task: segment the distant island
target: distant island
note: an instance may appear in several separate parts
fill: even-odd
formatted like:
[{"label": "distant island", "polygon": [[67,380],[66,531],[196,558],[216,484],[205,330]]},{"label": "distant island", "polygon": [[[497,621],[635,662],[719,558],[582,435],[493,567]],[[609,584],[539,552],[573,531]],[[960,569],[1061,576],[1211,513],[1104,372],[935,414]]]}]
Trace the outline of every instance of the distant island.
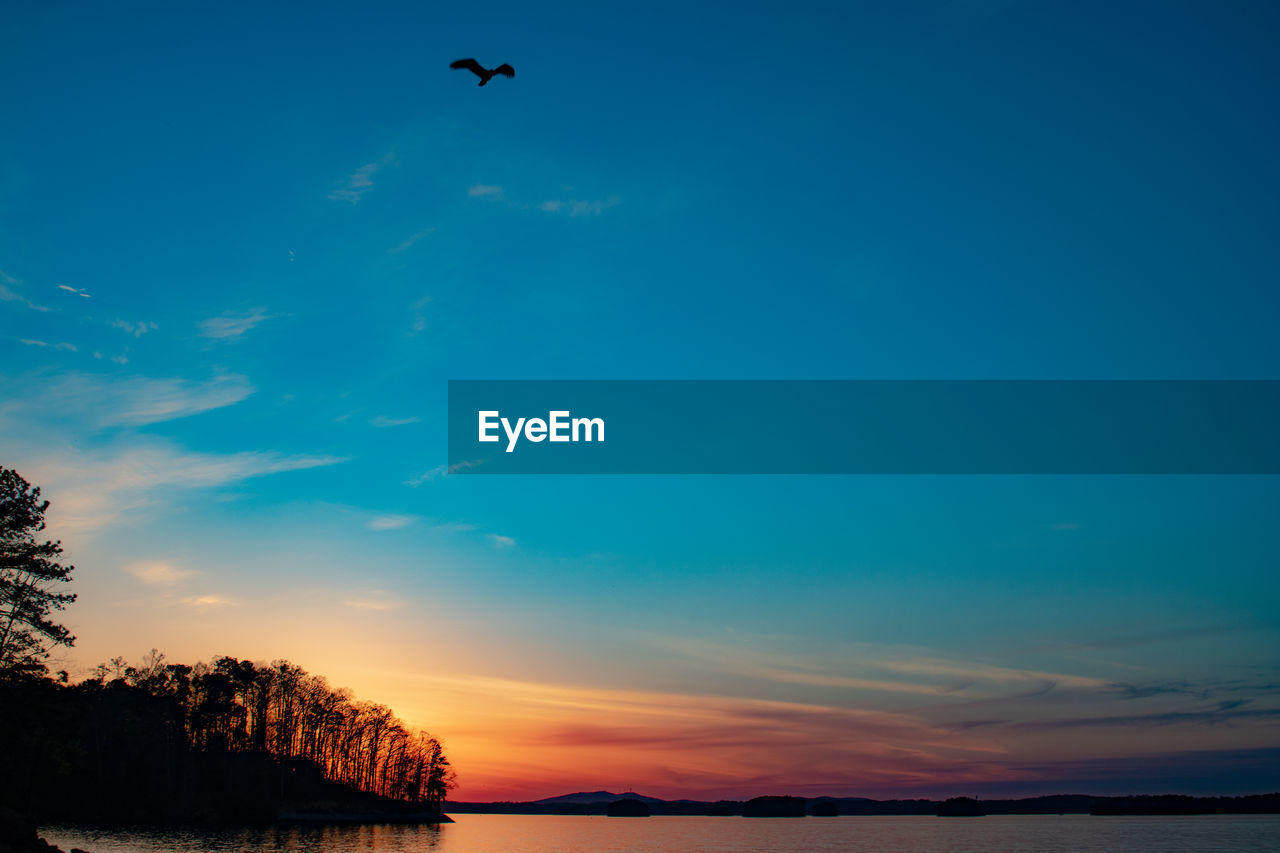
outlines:
[{"label": "distant island", "polygon": [[820,797],[764,796],[743,800],[702,801],[687,799],[664,800],[632,792],[616,793],[602,790],[574,793],[527,802],[444,802],[443,809],[454,814],[607,815],[622,802],[641,803],[651,815],[779,817],[819,817],[887,815],[960,816],[1062,814],[1121,815],[1274,814],[1280,814],[1280,792],[1238,797],[1195,797],[1179,795],[1106,797],[1079,794],[1042,796],[1019,799],[981,799],[958,797],[940,801],[927,799],[880,800],[858,797]]},{"label": "distant island", "polygon": [[986,805],[980,800],[968,797],[953,797],[945,800],[937,805],[936,816],[945,817],[980,817],[988,814]]},{"label": "distant island", "polygon": [[743,817],[776,818],[805,817],[807,813],[806,799],[789,796],[761,796],[746,801],[743,805]]},{"label": "distant island", "polygon": [[609,803],[606,807],[606,814],[610,817],[648,817],[652,815],[647,803],[641,800],[627,797]]}]

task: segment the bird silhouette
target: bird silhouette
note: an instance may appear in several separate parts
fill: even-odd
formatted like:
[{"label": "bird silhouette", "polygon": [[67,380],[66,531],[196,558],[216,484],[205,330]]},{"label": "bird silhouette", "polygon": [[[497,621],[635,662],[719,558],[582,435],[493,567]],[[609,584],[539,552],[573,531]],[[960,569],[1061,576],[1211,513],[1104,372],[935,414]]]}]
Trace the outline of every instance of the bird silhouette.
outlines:
[{"label": "bird silhouette", "polygon": [[510,78],[514,77],[514,70],[512,66],[505,63],[493,69],[484,69],[474,58],[458,59],[450,64],[451,69],[467,69],[480,77],[479,86],[484,86],[496,75],[503,75]]}]

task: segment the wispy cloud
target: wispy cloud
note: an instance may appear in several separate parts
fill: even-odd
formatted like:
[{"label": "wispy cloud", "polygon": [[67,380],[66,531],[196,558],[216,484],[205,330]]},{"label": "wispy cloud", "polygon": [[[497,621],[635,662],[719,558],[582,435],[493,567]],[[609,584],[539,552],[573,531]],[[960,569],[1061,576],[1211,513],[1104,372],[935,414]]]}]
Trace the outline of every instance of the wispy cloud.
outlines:
[{"label": "wispy cloud", "polygon": [[336,464],[345,460],[336,456],[288,455],[270,451],[247,451],[223,455],[186,451],[162,439],[148,438],[131,445],[88,452],[69,450],[63,445],[44,449],[28,445],[20,448],[24,459],[24,473],[57,498],[51,510],[52,525],[62,532],[98,529],[145,508],[170,505],[178,492],[220,487],[257,477]]},{"label": "wispy cloud", "polygon": [[403,528],[415,522],[418,517],[411,515],[387,515],[374,518],[368,522],[368,528],[377,531],[383,531]]},{"label": "wispy cloud", "polygon": [[605,199],[592,201],[573,199],[565,200],[555,199],[544,201],[538,206],[540,210],[550,213],[565,213],[572,218],[583,216],[598,215],[620,203],[620,199],[616,196],[611,196]]},{"label": "wispy cloud", "polygon": [[371,590],[366,594],[359,597],[343,600],[344,605],[357,609],[375,611],[389,611],[401,607],[401,602],[392,598],[384,590]]},{"label": "wispy cloud", "polygon": [[262,449],[228,453],[195,452],[182,448],[172,440],[136,432],[133,428],[195,415],[237,403],[254,391],[243,376],[227,375],[202,382],[183,379],[158,379],[73,373],[46,383],[37,391],[31,376],[0,378],[0,435],[4,436],[7,455],[23,460],[23,474],[57,497],[51,512],[51,526],[63,532],[91,530],[132,516],[137,510],[174,505],[187,492],[230,485],[250,478],[336,464],[345,460],[332,455],[290,454]]},{"label": "wispy cloud", "polygon": [[25,345],[46,348],[51,347],[60,351],[69,351],[73,352],[77,351],[77,346],[68,342],[61,342],[54,344],[41,340],[22,338],[16,340]]},{"label": "wispy cloud", "polygon": [[875,678],[824,669],[821,662],[800,657],[754,650],[743,646],[729,645],[696,639],[641,633],[638,640],[688,660],[714,668],[718,672],[733,673],[760,680],[836,689],[930,695],[939,693],[937,686],[881,677]]},{"label": "wispy cloud", "polygon": [[[1265,735],[1280,714],[1277,710],[1240,711],[1233,707],[1189,712],[1087,716],[1118,700],[1113,693],[1058,697],[1062,712],[1042,728],[1048,733],[1077,732],[1065,752],[1046,740],[1040,727],[1053,706],[1040,702],[1019,716],[952,722],[937,712],[947,704],[905,710],[891,695],[885,707],[865,707],[858,698],[813,691],[758,689],[717,668],[716,677],[690,682],[684,691],[665,678],[659,690],[593,684],[587,678],[574,685],[554,676],[544,681],[531,673],[522,681],[478,675],[473,668],[469,674],[417,673],[410,677],[431,688],[434,699],[465,710],[452,730],[485,739],[496,766],[472,770],[478,774],[496,773],[517,763],[546,767],[555,753],[579,749],[626,779],[636,774],[694,797],[701,789],[711,793],[705,799],[754,794],[775,787],[813,796],[841,791],[912,791],[917,796],[952,796],[955,792],[981,790],[996,798],[1002,788],[1046,780],[1076,780],[1084,777],[1058,767],[1064,754],[1095,764],[1092,780],[1106,780],[1115,762],[1163,761],[1161,746],[1211,748],[1216,731],[1227,744],[1235,726]],[[1186,778],[1185,768],[1196,764],[1170,759],[1162,778]],[[1269,750],[1251,765],[1264,773],[1274,767],[1277,750]],[[1135,742],[1134,731],[1149,726],[1163,733],[1158,740]],[[1045,792],[1076,789],[1075,782],[1051,781]],[[561,785],[539,774],[537,787]],[[1132,773],[1124,787],[1151,788],[1149,781],[1134,786]],[[1267,783],[1254,780],[1247,785],[1258,791]],[[1230,772],[1237,762],[1224,759],[1223,769]],[[1029,766],[1028,754],[1041,766]]]},{"label": "wispy cloud", "polygon": [[234,598],[213,594],[200,595],[181,598],[180,603],[189,607],[197,609],[219,608],[234,605],[236,602]]},{"label": "wispy cloud", "polygon": [[[879,695],[913,696],[927,708],[995,703],[1015,703],[1056,690],[1068,690],[1097,697],[1114,696],[1115,686],[1101,679],[1084,678],[1070,674],[937,659],[917,649],[859,644],[816,654],[809,650],[797,653],[765,650],[747,645],[751,637],[744,635],[738,643],[726,644],[704,639],[637,632],[636,641],[720,673],[731,673],[752,679],[824,689],[816,695],[825,695],[827,690],[851,691],[870,700]],[[759,638],[767,645],[770,638]]]},{"label": "wispy cloud", "polygon": [[1012,724],[1015,729],[1044,731],[1061,729],[1169,726],[1191,724],[1199,726],[1228,725],[1243,720],[1271,720],[1280,719],[1280,708],[1269,708],[1238,710],[1234,708],[1216,709],[1199,711],[1176,711],[1142,714],[1031,720]]},{"label": "wispy cloud", "polygon": [[332,200],[348,202],[355,205],[374,185],[373,176],[388,164],[394,163],[394,158],[391,153],[379,159],[362,166],[346,178],[342,186],[331,191],[327,197]]},{"label": "wispy cloud", "polygon": [[86,298],[91,298],[91,295],[86,290],[70,286],[63,284],[56,286],[62,290]]},{"label": "wispy cloud", "polygon": [[427,227],[413,234],[398,245],[388,250],[389,253],[395,254],[402,253],[435,231],[435,227]]},{"label": "wispy cloud", "polygon": [[227,312],[222,315],[204,320],[197,324],[201,335],[206,338],[219,339],[237,338],[270,317],[263,308],[256,308],[244,313]]},{"label": "wispy cloud", "polygon": [[468,190],[468,196],[475,198],[484,198],[497,202],[501,202],[510,208],[524,210],[535,209],[546,213],[566,215],[571,218],[599,215],[622,202],[616,194],[598,200],[576,199],[550,199],[534,204],[508,197],[504,187],[488,185],[473,185]]},{"label": "wispy cloud", "polygon": [[128,564],[123,570],[143,583],[148,585],[171,586],[179,582],[200,575],[197,571],[180,569],[167,562],[159,561],[145,561]]},{"label": "wispy cloud", "polygon": [[29,400],[28,414],[41,420],[50,415],[88,420],[95,427],[136,426],[184,418],[238,403],[253,393],[254,389],[244,376],[229,374],[201,382],[184,379],[159,379],[134,376],[122,378],[72,372],[55,381]]},{"label": "wispy cloud", "polygon": [[[1003,757],[1000,745],[975,734],[959,733],[909,714],[844,707],[838,705],[688,692],[615,689],[549,682],[520,681],[474,675],[454,676],[432,673],[419,676],[434,694],[473,710],[469,723],[482,732],[507,767],[513,759],[536,763],[569,748],[610,765],[615,773],[642,773],[658,781],[668,772],[679,777],[665,780],[671,788],[710,799],[783,786],[802,793],[886,788],[944,778],[947,782],[1004,775],[1003,766],[987,766]],[[804,766],[804,781],[797,784],[795,767]]]},{"label": "wispy cloud", "polygon": [[430,296],[423,296],[412,304],[413,316],[412,330],[415,335],[425,330],[427,325],[425,308],[431,301]]},{"label": "wispy cloud", "polygon": [[1178,627],[1162,631],[1135,633],[1125,630],[1104,632],[1096,629],[1085,640],[1075,639],[1064,642],[1046,642],[1039,647],[1041,651],[1060,652],[1072,652],[1114,649],[1152,644],[1169,643],[1214,636],[1257,630],[1257,626],[1245,624],[1221,624]]},{"label": "wispy cloud", "polygon": [[441,465],[425,471],[406,480],[405,484],[413,487],[417,487],[437,479],[442,476],[447,472],[447,466]]},{"label": "wispy cloud", "polygon": [[516,545],[516,541],[512,538],[508,536],[492,533],[488,533],[486,537],[493,547],[500,550],[512,548]]},{"label": "wispy cloud", "polygon": [[7,302],[17,302],[32,310],[43,312],[49,312],[49,308],[35,303],[11,289],[10,285],[20,285],[21,281],[0,271],[0,301]]},{"label": "wispy cloud", "polygon": [[1207,700],[1209,694],[1205,688],[1198,688],[1185,681],[1167,681],[1159,683],[1137,684],[1118,682],[1111,686],[1129,699],[1139,699],[1163,695],[1188,695]]},{"label": "wispy cloud", "polygon": [[1105,680],[1068,674],[993,665],[923,658],[914,660],[891,660],[879,664],[883,668],[898,673],[940,677],[962,681],[1005,683],[1045,683],[1069,687],[1098,690],[1108,689],[1111,685]]},{"label": "wispy cloud", "polygon": [[478,466],[477,462],[464,461],[451,465],[440,465],[416,475],[405,481],[405,485],[416,487],[440,478],[448,474],[453,474],[465,469]]},{"label": "wispy cloud", "polygon": [[477,529],[477,525],[464,522],[446,522],[433,525],[431,529],[438,532],[445,533],[463,533],[472,531]]},{"label": "wispy cloud", "polygon": [[380,415],[370,419],[369,424],[377,428],[386,428],[407,425],[420,422],[420,417],[414,416],[403,418],[392,418]]},{"label": "wispy cloud", "polygon": [[116,319],[109,324],[114,328],[122,329],[126,333],[135,336],[133,337],[139,338],[149,331],[155,330],[159,328],[156,323],[148,321],[140,321],[133,323],[120,319]]}]

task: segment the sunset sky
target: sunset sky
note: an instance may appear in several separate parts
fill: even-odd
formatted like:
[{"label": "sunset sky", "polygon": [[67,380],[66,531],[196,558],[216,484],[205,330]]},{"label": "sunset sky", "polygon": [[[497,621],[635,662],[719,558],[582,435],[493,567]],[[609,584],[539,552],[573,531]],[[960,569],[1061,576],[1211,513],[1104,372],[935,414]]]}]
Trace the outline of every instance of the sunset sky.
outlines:
[{"label": "sunset sky", "polygon": [[[63,616],[79,640],[53,664],[78,678],[109,657],[288,659],[440,736],[458,772],[457,800],[530,799],[601,787],[665,797],[1028,795],[1038,793],[1252,793],[1280,789],[1280,479],[1264,476],[465,477],[445,473],[445,383],[451,379],[1280,379],[1280,49],[1280,10],[1268,3],[1119,3],[1087,15],[1075,4],[957,0],[937,3],[335,4],[6,3],[0,22],[0,461],[44,489],[81,598]],[[484,87],[448,62],[466,55],[517,71]]]}]

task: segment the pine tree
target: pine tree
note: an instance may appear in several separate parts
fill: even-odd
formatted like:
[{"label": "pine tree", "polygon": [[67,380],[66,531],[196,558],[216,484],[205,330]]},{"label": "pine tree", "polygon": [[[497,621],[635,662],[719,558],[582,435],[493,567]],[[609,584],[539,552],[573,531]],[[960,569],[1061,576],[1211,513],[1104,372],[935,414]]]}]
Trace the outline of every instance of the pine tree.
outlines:
[{"label": "pine tree", "polygon": [[51,620],[51,614],[62,610],[76,598],[75,594],[56,592],[58,584],[69,582],[74,566],[60,564],[61,542],[39,542],[36,535],[45,529],[44,514],[50,502],[40,500],[40,489],[32,486],[14,470],[0,467],[0,679],[46,674],[45,662],[54,646],[72,646],[74,640],[67,628]]}]

